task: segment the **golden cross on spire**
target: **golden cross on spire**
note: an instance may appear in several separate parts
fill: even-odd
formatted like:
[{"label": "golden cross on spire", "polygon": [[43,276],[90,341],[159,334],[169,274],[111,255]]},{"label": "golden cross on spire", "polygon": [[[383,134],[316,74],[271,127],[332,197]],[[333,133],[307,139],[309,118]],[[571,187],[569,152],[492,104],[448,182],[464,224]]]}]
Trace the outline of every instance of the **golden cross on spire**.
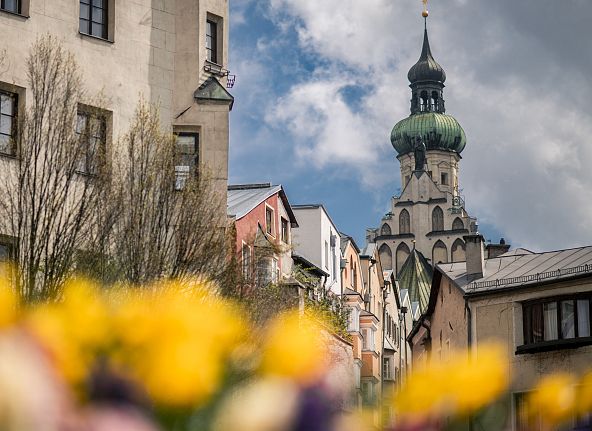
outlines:
[{"label": "golden cross on spire", "polygon": [[423,4],[424,4],[424,8],[422,12],[422,16],[425,18],[429,17],[428,16],[428,10],[427,8],[428,0],[422,0]]}]

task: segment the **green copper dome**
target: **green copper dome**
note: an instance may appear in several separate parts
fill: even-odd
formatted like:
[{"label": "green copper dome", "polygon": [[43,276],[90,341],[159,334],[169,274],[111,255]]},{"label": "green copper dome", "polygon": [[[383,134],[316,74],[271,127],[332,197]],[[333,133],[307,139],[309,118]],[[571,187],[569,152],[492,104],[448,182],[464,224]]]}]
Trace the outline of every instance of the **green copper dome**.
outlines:
[{"label": "green copper dome", "polygon": [[466,146],[466,136],[464,131],[458,122],[454,117],[443,113],[431,112],[425,112],[412,115],[396,124],[391,133],[391,141],[393,146],[400,156],[413,151],[416,137],[420,136],[423,137],[427,150],[436,150],[453,151],[460,154]]}]

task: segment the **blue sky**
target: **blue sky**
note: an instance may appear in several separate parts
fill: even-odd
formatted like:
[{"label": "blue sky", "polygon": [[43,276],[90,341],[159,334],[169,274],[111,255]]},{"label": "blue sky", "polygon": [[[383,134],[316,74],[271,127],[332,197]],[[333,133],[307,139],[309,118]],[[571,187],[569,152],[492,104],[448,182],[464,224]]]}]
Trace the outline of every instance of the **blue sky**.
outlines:
[{"label": "blue sky", "polygon": [[[388,211],[391,196],[400,193],[399,165],[388,137],[395,123],[408,115],[409,88],[405,73],[419,56],[422,36],[421,4],[420,0],[231,0],[229,69],[238,76],[232,92],[236,100],[231,116],[230,183],[263,182],[282,183],[292,204],[323,203],[340,229],[363,244],[365,228],[377,226],[382,215]],[[460,183],[470,215],[477,216],[486,239],[497,241],[502,235],[514,245],[540,250],[562,248],[592,243],[592,224],[585,219],[592,209],[590,164],[592,160],[592,123],[587,102],[592,93],[587,78],[592,50],[586,42],[592,35],[582,16],[592,16],[591,1],[565,0],[559,8],[555,2],[531,0],[433,0],[429,25],[433,54],[449,75],[446,88],[447,112],[458,119],[469,136],[461,164]]]}]

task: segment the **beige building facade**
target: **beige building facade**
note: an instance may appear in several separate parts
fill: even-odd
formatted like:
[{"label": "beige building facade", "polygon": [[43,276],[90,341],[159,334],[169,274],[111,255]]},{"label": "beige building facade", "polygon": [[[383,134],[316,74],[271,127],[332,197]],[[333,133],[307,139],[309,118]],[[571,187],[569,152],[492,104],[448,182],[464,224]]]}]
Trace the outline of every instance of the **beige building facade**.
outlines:
[{"label": "beige building facade", "polygon": [[[505,400],[507,415],[504,430],[525,430],[524,402],[527,395],[543,377],[556,373],[569,373],[579,377],[590,371],[592,366],[591,308],[592,304],[592,246],[540,253],[519,250],[484,260],[483,238],[478,235],[467,237],[467,242],[479,245],[480,249],[473,250],[469,247],[466,262],[436,266],[428,310],[415,325],[408,339],[412,347],[414,364],[448,361],[451,350],[477,351],[483,343],[495,342],[504,347],[508,360],[507,366],[510,384],[509,393]],[[572,417],[567,429],[587,429],[591,425],[589,417]]]},{"label": "beige building facade", "polygon": [[[124,2],[116,0],[16,0],[12,2],[3,2],[0,11],[0,27],[3,37],[0,49],[4,50],[3,65],[0,69],[0,90],[4,96],[3,111],[13,102],[17,111],[22,112],[31,101],[26,65],[27,55],[34,42],[41,36],[50,34],[75,56],[83,78],[87,99],[79,101],[81,105],[93,105],[99,98],[106,122],[105,149],[109,157],[114,154],[119,137],[127,131],[140,98],[159,105],[163,128],[175,132],[192,160],[189,164],[206,165],[224,197],[228,172],[229,111],[232,107],[233,99],[226,89],[228,78],[228,0],[137,0]],[[181,176],[193,166],[182,166],[179,171]],[[2,148],[3,155],[9,155],[9,148]]]}]

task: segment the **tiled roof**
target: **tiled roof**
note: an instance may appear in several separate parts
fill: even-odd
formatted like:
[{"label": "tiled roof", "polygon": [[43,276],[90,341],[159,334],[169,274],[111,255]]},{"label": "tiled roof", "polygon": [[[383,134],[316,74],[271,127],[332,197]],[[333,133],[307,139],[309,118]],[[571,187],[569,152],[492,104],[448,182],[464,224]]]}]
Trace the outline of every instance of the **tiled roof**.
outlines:
[{"label": "tiled roof", "polygon": [[543,282],[556,281],[577,276],[592,275],[592,246],[540,253],[505,255],[485,260],[483,278],[474,280],[466,276],[466,262],[439,264],[438,268],[467,293],[479,293],[536,284]]},{"label": "tiled roof", "polygon": [[414,249],[405,262],[398,274],[399,285],[401,289],[407,289],[411,303],[417,302],[422,313],[426,310],[429,300],[433,272],[431,266],[420,252]]}]

